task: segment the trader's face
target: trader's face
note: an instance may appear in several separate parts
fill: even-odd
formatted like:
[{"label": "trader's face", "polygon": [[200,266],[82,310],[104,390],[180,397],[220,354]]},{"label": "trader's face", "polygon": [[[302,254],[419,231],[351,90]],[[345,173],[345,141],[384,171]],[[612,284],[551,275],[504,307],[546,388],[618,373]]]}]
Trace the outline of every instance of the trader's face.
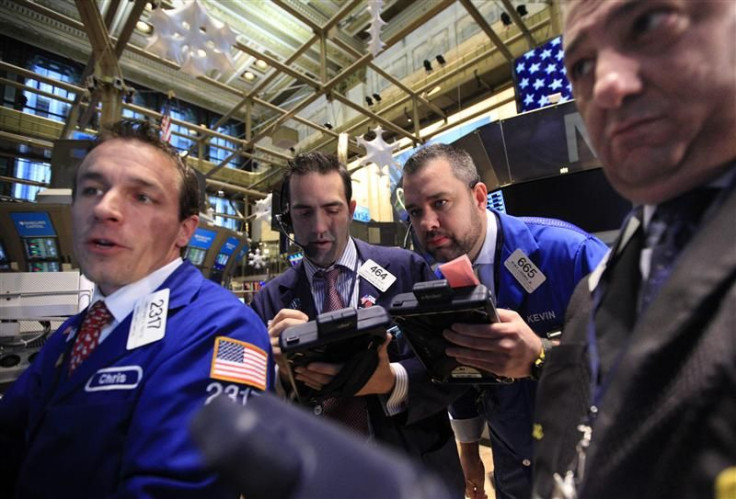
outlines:
[{"label": "trader's face", "polygon": [[565,61],[577,103],[610,182],[624,196],[635,202],[658,203],[708,181],[722,172],[725,164],[736,156],[736,2],[729,0],[568,0],[566,4]]},{"label": "trader's face", "polygon": [[466,253],[472,261],[476,258],[485,240],[487,190],[484,184],[479,182],[472,188],[455,176],[447,159],[437,158],[430,161],[417,172],[411,175],[405,175],[403,181],[404,201],[411,222],[421,246],[439,262],[446,262]]},{"label": "trader's face", "polygon": [[323,174],[314,172],[303,175],[293,175],[290,180],[290,212],[296,241],[304,250],[305,256],[318,266],[325,268],[333,264],[342,254],[347,244],[349,236],[349,229],[356,203],[352,201],[348,203],[342,179],[338,172]]},{"label": "trader's face", "polygon": [[113,139],[98,146],[86,156],[77,174],[75,198],[72,205],[72,216],[75,254],[83,273],[96,284],[105,296],[126,285],[137,281],[177,258],[181,247],[186,246],[199,221],[196,215],[179,221],[179,198],[182,186],[182,180],[170,158],[154,147],[136,140]]}]

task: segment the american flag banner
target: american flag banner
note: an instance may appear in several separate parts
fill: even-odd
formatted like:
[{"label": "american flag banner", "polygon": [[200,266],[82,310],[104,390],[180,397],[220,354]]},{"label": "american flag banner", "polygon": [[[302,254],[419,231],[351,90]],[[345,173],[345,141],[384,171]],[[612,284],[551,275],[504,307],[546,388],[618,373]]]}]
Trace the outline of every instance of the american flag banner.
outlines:
[{"label": "american flag banner", "polygon": [[210,376],[211,378],[249,385],[264,391],[267,386],[267,353],[259,347],[246,342],[224,337],[216,337]]},{"label": "american flag banner", "polygon": [[[513,73],[516,86],[518,107],[520,112],[526,112],[553,104],[565,102],[572,99],[572,88],[566,76],[566,69],[564,65],[564,55],[562,37],[558,36],[530,51],[515,60],[513,68]],[[556,102],[550,101],[550,95],[559,94],[559,98]]]},{"label": "american flag banner", "polygon": [[169,101],[167,100],[164,106],[162,114],[160,126],[161,130],[161,139],[166,142],[170,142],[171,134],[171,107]]}]

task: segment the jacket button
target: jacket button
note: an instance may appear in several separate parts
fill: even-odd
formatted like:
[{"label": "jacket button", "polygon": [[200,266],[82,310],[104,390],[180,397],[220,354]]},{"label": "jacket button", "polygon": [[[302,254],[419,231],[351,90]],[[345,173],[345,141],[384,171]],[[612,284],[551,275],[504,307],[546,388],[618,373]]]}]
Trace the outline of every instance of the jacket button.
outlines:
[{"label": "jacket button", "polygon": [[321,405],[317,405],[313,407],[313,411],[315,415],[321,415],[323,411],[323,409]]},{"label": "jacket button", "polygon": [[527,467],[531,466],[531,461],[528,459],[524,459],[522,462],[523,466]]}]

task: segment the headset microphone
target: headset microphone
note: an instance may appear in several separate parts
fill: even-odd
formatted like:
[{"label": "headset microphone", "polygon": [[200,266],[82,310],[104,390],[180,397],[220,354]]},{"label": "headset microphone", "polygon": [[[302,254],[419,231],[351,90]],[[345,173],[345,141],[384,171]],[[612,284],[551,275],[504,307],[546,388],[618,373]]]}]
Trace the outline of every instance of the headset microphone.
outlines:
[{"label": "headset microphone", "polygon": [[[285,224],[283,220],[284,216],[282,213],[274,215],[276,221],[283,236],[290,241],[296,245],[302,248],[302,245],[298,243],[295,239],[291,237],[289,233],[287,224]],[[282,251],[282,253],[284,252],[286,251]]]}]

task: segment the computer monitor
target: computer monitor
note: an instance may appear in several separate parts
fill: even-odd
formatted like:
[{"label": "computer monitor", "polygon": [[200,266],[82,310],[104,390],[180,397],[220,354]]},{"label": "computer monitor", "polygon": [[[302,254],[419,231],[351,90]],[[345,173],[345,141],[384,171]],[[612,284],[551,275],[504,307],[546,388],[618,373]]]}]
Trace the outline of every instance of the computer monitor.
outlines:
[{"label": "computer monitor", "polygon": [[9,270],[9,259],[3,243],[0,240],[0,270]]},{"label": "computer monitor", "polygon": [[56,238],[50,237],[35,237],[33,238],[23,238],[25,254],[29,262],[31,261],[57,259],[59,255]]},{"label": "computer monitor", "polygon": [[9,213],[22,242],[28,272],[56,272],[60,270],[60,253],[57,235],[48,212],[44,211],[35,211],[33,212],[15,212]]},{"label": "computer monitor", "polygon": [[292,266],[296,266],[302,261],[304,256],[303,252],[299,252],[288,255],[288,260],[291,265]]},{"label": "computer monitor", "polygon": [[216,256],[214,264],[214,269],[220,270],[224,269],[228,262],[230,255],[225,253],[218,253]]},{"label": "computer monitor", "polygon": [[235,250],[239,245],[241,240],[237,237],[231,235],[225,242],[220,249],[218,254],[216,256],[215,261],[213,265],[213,270],[223,271],[227,265],[231,255],[233,254]]},{"label": "computer monitor", "polygon": [[202,267],[207,257],[208,250],[212,245],[218,233],[214,230],[204,229],[198,226],[190,241],[185,254],[185,258],[189,259],[195,266]]},{"label": "computer monitor", "polygon": [[200,248],[190,246],[186,249],[185,258],[189,260],[193,265],[198,266],[202,266],[204,262],[207,252],[207,250]]}]

